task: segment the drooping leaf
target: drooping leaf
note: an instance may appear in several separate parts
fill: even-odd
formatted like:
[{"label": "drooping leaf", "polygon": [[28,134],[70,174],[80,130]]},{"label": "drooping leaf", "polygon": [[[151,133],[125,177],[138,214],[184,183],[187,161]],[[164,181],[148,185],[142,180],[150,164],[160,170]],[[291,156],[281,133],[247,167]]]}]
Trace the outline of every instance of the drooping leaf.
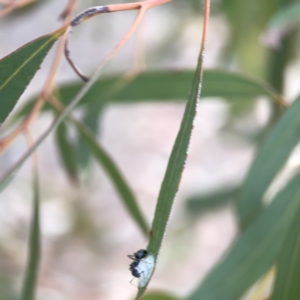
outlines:
[{"label": "drooping leaf", "polygon": [[142,298],[142,300],[179,300],[180,298],[175,297],[162,292],[151,292],[149,293]]},{"label": "drooping leaf", "polygon": [[259,151],[255,160],[250,170],[242,190],[240,201],[238,203],[238,207],[241,219],[241,224],[244,226],[250,222],[255,216],[257,212],[261,209],[263,196],[271,182],[279,171],[283,166],[291,152],[300,140],[300,120],[299,116],[300,108],[300,96],[284,114],[272,130]]},{"label": "drooping leaf", "polygon": [[196,300],[200,299],[211,300],[238,300],[243,293],[271,268],[278,258],[284,240],[289,227],[295,215],[300,204],[300,175],[298,174],[275,198],[271,204],[250,224],[236,241],[225,257],[221,261],[208,275],[195,291],[186,299],[191,300]]},{"label": "drooping leaf", "polygon": [[30,234],[29,240],[28,259],[26,271],[24,281],[22,294],[21,299],[24,300],[35,300],[35,293],[37,282],[38,272],[40,260],[40,207],[39,209],[40,203],[39,184],[38,175],[36,170],[34,176],[33,188],[34,196],[33,205],[33,209],[31,221]]},{"label": "drooping leaf", "polygon": [[29,43],[7,56],[0,60],[0,124],[2,124],[13,109],[22,94],[40,67],[43,60],[57,39],[64,33],[61,29],[51,34],[39,38]]},{"label": "drooping leaf", "polygon": [[[87,111],[85,113],[83,117],[83,123],[90,129],[93,134],[98,135],[99,131],[98,129],[101,116],[101,112],[103,108],[103,105],[97,105],[95,108],[94,105],[92,105],[87,107]],[[77,139],[77,156],[78,164],[83,167],[87,166],[88,163],[91,156],[90,153],[88,146],[86,144],[80,136],[78,136]]]},{"label": "drooping leaf", "polygon": [[63,123],[57,128],[56,133],[56,143],[59,151],[59,155],[63,166],[67,174],[71,180],[72,181],[76,183],[78,181],[77,166],[75,154],[75,146],[70,140],[68,136],[67,131],[66,125],[67,124]]},{"label": "drooping leaf", "polygon": [[138,206],[134,195],[126,181],[121,173],[118,169],[116,165],[103,148],[102,148],[89,128],[78,122],[72,118],[70,118],[88,147],[90,151],[95,158],[98,163],[104,168],[108,175],[111,179],[123,202],[128,211],[139,226],[142,232],[147,236],[149,231],[147,224]]},{"label": "drooping leaf", "polygon": [[300,299],[300,287],[299,283],[300,271],[300,206],[295,214],[295,216],[285,240],[282,246],[278,262],[277,268],[277,272],[273,294],[271,300],[296,300]]},{"label": "drooping leaf", "polygon": [[[79,105],[85,105],[89,107],[93,104],[96,111],[98,102],[100,107],[105,103],[130,103],[155,101],[159,102],[166,101],[184,101],[187,97],[187,92],[190,87],[190,83],[193,79],[193,71],[158,71],[142,73],[130,81],[121,79],[119,75],[105,78],[98,80],[91,88],[83,98]],[[252,78],[238,73],[215,70],[206,70],[204,73],[204,81],[202,93],[202,97],[222,97],[229,100],[254,99],[259,96],[266,96],[278,103],[282,102],[281,97],[267,84],[256,80]],[[82,86],[82,83],[73,83],[60,87],[59,92],[61,101],[66,105],[70,101]],[[33,104],[33,99],[18,113],[18,117],[28,114]],[[50,108],[50,106],[45,106],[45,109]]]},{"label": "drooping leaf", "polygon": [[[182,100],[186,99],[190,83],[193,79],[193,71],[162,71],[158,72],[151,72],[143,73],[139,75],[115,93],[111,93],[105,97],[106,101],[119,103],[128,102],[159,101]],[[254,98],[263,95],[270,97],[275,101],[279,101],[279,97],[266,83],[262,83],[250,77],[236,73],[217,70],[205,70],[204,75],[202,97],[222,97],[230,99],[249,98]],[[84,98],[81,104],[97,101],[101,98],[101,94],[105,94],[115,84],[120,80],[118,77],[108,77],[97,82]],[[73,84],[60,90],[63,99],[68,100],[78,89],[80,85]]]},{"label": "drooping leaf", "polygon": [[[143,233],[147,236],[149,232],[148,230],[148,226],[139,208],[135,197],[131,189],[124,178],[117,166],[102,146],[98,143],[97,139],[91,130],[85,124],[78,121],[71,116],[69,116],[68,119],[77,129],[79,134],[82,139],[86,144],[89,150],[96,160],[104,169],[108,175],[111,179],[123,202],[128,211],[136,222]],[[63,111],[63,107],[61,104],[60,108],[56,107],[52,108],[61,113]],[[51,132],[51,127],[45,135]]]},{"label": "drooping leaf", "polygon": [[[123,203],[143,233],[143,234],[147,236],[149,232],[147,224],[138,206],[137,201],[130,187],[127,183],[121,172],[105,150],[98,142],[96,137],[91,130],[91,129],[71,116],[70,115],[67,119],[75,126],[81,139],[85,142],[90,152],[94,157],[98,163],[102,166],[107,173],[115,187],[120,196]],[[63,108],[60,104],[60,108],[56,107],[54,108],[57,112],[61,112]]]}]

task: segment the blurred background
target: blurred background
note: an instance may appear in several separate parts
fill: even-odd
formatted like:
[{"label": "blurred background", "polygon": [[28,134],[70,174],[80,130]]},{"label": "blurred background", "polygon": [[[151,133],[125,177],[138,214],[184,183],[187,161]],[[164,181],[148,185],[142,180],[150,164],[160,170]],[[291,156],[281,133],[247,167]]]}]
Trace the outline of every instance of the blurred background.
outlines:
[{"label": "blurred background", "polygon": [[[187,163],[161,251],[156,271],[149,290],[163,290],[182,298],[191,291],[226,251],[238,233],[238,224],[235,212],[235,202],[245,175],[268,125],[276,119],[278,112],[265,98],[235,101],[229,99],[207,98],[200,101]],[[147,242],[127,212],[107,175],[92,158],[82,163],[77,184],[70,180],[62,167],[53,134],[38,150],[41,190],[42,257],[37,300],[64,300],[133,299],[137,288],[129,283],[132,277],[128,269],[130,261],[126,256],[146,247]],[[290,101],[299,93],[299,56],[295,50],[299,45],[297,26],[282,32],[266,33],[267,26],[276,12],[294,1],[248,0],[213,0],[204,67],[244,72],[269,83]],[[134,192],[147,222],[151,224],[158,194],[172,147],[183,115],[184,102],[154,102],[133,104],[108,104],[96,119],[99,140],[117,164]],[[106,69],[104,75],[125,73],[134,70],[190,70],[195,68],[199,51],[202,25],[202,2],[198,0],[173,1],[149,11],[139,30]],[[19,171],[13,182],[0,196],[0,300],[17,299],[21,287],[27,255],[27,243],[32,201],[31,167],[28,161]],[[90,74],[98,63],[107,56],[129,27],[136,12],[122,12],[98,16],[76,28],[72,35],[70,48],[73,60],[85,74]],[[68,2],[59,0],[42,0],[16,11],[0,19],[0,58],[34,39],[57,29],[60,25],[59,16]],[[40,90],[48,74],[54,52],[54,47],[20,101],[17,109]],[[18,159],[28,146],[22,135],[0,157],[1,174]],[[35,138],[39,137],[53,121],[53,114],[43,113],[31,127]],[[59,85],[79,80],[64,58],[58,78]],[[91,6],[126,2],[116,0],[112,3],[86,0],[78,2],[77,13]],[[84,112],[77,110],[73,114],[81,118]]]}]

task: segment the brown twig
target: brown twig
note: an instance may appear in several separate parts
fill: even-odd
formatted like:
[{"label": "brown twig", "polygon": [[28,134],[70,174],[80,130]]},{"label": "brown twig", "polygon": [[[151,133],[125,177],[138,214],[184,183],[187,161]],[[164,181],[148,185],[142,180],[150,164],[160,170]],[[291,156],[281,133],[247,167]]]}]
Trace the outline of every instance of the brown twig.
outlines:
[{"label": "brown twig", "polygon": [[[57,47],[55,56],[48,76],[40,94],[33,108],[22,124],[6,137],[0,141],[0,152],[2,152],[17,136],[27,128],[38,114],[46,100],[52,89],[60,65],[61,59],[63,55],[65,39],[66,39],[66,33],[61,39]],[[68,15],[65,19],[63,26],[61,28],[67,27],[71,21],[72,12],[74,11],[77,1],[78,0],[70,0],[67,7]]]},{"label": "brown twig", "polygon": [[16,5],[13,1],[13,3],[10,3],[4,8],[0,11],[0,17],[2,17],[6,15],[12,11],[17,7],[17,3]]},{"label": "brown twig", "polygon": [[143,22],[140,26],[139,30],[137,31],[137,35],[135,43],[134,63],[134,65],[133,72],[138,74],[144,70],[146,65],[145,55],[145,51],[144,26]]},{"label": "brown twig", "polygon": [[[32,135],[29,129],[27,128],[28,129],[24,130],[24,134],[27,140],[29,148],[34,144],[34,140]],[[37,160],[37,155],[36,150],[33,154],[32,159],[32,166],[33,170],[37,169],[38,159]]]},{"label": "brown twig", "polygon": [[75,1],[75,4],[73,1],[69,1],[65,8],[59,17],[61,20],[65,21],[67,17],[68,18],[69,18],[68,22],[66,23],[69,24],[71,19],[70,19],[73,15],[74,10],[76,6],[77,1]]},{"label": "brown twig", "polygon": [[2,17],[7,14],[16,9],[29,4],[36,1],[37,0],[21,0],[5,1],[1,0],[0,2],[6,5],[6,7],[0,11],[0,17]]},{"label": "brown twig", "polygon": [[[74,71],[84,82],[88,82],[89,78],[82,74],[82,73],[72,60],[70,56],[70,52],[68,48],[70,34],[72,33],[73,28],[79,25],[85,21],[91,18],[100,14],[107,13],[132,10],[138,10],[143,13],[140,14],[143,17],[147,9],[172,1],[170,0],[147,0],[143,2],[130,3],[101,6],[97,6],[89,8],[84,11],[74,18],[70,24],[65,42],[65,55],[67,60]],[[133,29],[133,33],[136,30],[138,25],[139,25],[140,21]],[[128,32],[122,40],[127,40]],[[123,44],[119,43],[118,47],[122,48]],[[118,52],[116,51],[114,50],[113,53]],[[130,37],[132,33],[131,31]]]}]

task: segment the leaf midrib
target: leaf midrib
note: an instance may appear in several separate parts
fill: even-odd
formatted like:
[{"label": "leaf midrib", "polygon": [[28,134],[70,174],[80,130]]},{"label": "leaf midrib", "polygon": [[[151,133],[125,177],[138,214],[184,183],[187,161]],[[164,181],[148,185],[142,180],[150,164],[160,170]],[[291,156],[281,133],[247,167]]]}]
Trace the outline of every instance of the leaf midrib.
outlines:
[{"label": "leaf midrib", "polygon": [[48,41],[41,46],[29,57],[22,63],[20,67],[16,69],[14,73],[9,77],[7,79],[0,87],[0,90],[3,90],[8,83],[17,75],[20,71],[21,70],[42,50],[50,43],[54,40],[57,39],[57,34],[54,34]]}]

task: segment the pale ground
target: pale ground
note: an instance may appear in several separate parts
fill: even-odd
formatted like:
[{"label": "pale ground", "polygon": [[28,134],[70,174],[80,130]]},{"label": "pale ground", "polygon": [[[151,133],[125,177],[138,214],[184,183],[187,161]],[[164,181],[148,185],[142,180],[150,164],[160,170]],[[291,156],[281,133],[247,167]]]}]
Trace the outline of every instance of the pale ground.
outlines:
[{"label": "pale ground", "polygon": [[[42,269],[39,284],[39,300],[94,300],[103,299],[112,300],[129,299],[135,294],[136,288],[128,283],[132,278],[127,268],[130,261],[126,255],[146,246],[147,242],[125,211],[111,183],[95,162],[88,176],[90,181],[80,190],[70,185],[58,161],[52,136],[40,147],[39,154],[42,188],[42,213],[43,247]],[[149,289],[170,291],[179,296],[187,295],[205,275],[226,250],[237,234],[237,225],[233,210],[230,206],[207,214],[192,222],[184,207],[184,199],[193,193],[210,191],[217,187],[241,182],[253,155],[253,147],[244,141],[237,141],[221,134],[221,130],[226,121],[228,108],[222,101],[209,99],[200,102],[188,161],[171,217],[156,271]],[[168,159],[183,114],[183,104],[149,104],[109,106],[101,123],[102,143],[117,163],[136,194],[143,212],[151,223],[158,193]],[[169,67],[174,68],[194,68],[198,52],[200,35],[201,19],[176,18],[166,7],[150,11],[144,26],[148,66],[153,69]],[[12,258],[7,268],[20,276],[16,287],[19,288],[26,252],[26,230],[30,214],[31,192],[31,167],[27,164],[22,167],[13,183],[0,195],[0,242]],[[110,51],[129,24],[128,16],[133,13],[100,16],[95,20],[85,24],[74,33],[71,49],[75,61],[88,73]],[[66,1],[55,0],[48,2],[36,10],[30,19],[27,15],[0,21],[0,41],[0,57],[4,56],[30,40],[54,30],[58,27],[57,17]],[[226,33],[222,20],[216,17],[211,23],[205,67],[215,67]],[[133,44],[132,40],[116,59],[107,72],[129,70],[133,64]],[[24,138],[19,138],[0,159],[1,170],[7,169],[27,147]],[[91,221],[87,228],[94,228],[94,233],[74,234],[74,209],[85,210]],[[181,21],[185,26],[160,56],[150,55],[163,42],[169,31],[169,26],[180,26]],[[39,90],[45,79],[51,60],[51,54],[27,91],[27,96]],[[35,138],[42,133],[51,122],[51,117],[46,115],[35,122],[33,129]],[[64,81],[76,78],[64,60],[59,80]],[[104,1],[81,1],[80,7],[105,4]],[[259,122],[266,117],[258,115],[252,118]]]}]

